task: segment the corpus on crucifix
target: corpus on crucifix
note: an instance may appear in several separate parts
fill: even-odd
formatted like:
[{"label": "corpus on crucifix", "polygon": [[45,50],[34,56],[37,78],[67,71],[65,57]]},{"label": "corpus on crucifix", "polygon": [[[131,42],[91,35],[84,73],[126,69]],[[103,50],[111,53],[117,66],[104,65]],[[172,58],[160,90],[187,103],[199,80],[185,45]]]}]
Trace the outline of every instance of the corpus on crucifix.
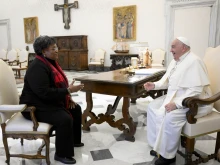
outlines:
[{"label": "corpus on crucifix", "polygon": [[63,21],[65,24],[64,28],[66,29],[70,29],[69,23],[71,22],[70,13],[70,8],[76,8],[77,10],[78,6],[78,1],[74,1],[73,3],[68,3],[68,0],[64,0],[64,4],[62,5],[54,4],[54,10],[57,11],[60,9],[62,9],[63,15]]}]

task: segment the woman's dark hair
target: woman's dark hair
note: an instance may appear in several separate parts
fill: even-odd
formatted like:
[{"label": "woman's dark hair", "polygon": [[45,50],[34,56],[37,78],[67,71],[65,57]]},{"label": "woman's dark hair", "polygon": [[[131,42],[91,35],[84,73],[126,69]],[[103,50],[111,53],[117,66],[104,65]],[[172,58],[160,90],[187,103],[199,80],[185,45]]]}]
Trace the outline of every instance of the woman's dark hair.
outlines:
[{"label": "woman's dark hair", "polygon": [[33,44],[33,46],[34,50],[37,55],[42,55],[42,50],[49,47],[51,45],[55,44],[56,42],[54,38],[50,37],[45,35],[46,36],[40,36],[36,38]]}]

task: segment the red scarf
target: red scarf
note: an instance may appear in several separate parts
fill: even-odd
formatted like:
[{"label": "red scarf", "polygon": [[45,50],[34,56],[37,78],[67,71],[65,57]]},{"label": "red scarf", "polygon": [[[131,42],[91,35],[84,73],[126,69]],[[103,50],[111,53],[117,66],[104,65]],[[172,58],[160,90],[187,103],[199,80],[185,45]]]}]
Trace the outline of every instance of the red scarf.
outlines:
[{"label": "red scarf", "polygon": [[[59,65],[55,60],[55,63],[56,67],[55,67],[43,57],[38,55],[35,57],[42,61],[45,65],[49,66],[52,71],[53,76],[55,85],[58,88],[68,88],[69,84],[68,86],[68,81],[63,71]],[[69,106],[70,96],[68,93],[66,96],[65,105],[67,110]]]}]

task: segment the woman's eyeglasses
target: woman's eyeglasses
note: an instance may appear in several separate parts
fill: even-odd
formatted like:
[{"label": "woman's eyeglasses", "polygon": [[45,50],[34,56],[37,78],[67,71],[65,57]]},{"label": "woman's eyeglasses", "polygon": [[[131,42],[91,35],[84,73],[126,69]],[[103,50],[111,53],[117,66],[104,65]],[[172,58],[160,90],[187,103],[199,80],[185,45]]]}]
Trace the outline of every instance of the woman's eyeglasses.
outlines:
[{"label": "woman's eyeglasses", "polygon": [[54,47],[54,48],[49,49],[53,51],[58,51],[58,47]]}]

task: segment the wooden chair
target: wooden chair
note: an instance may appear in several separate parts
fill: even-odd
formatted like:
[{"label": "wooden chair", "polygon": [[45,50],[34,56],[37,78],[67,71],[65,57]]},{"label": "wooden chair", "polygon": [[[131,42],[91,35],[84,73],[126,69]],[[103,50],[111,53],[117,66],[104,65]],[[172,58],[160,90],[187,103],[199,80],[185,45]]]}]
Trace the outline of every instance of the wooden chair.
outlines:
[{"label": "wooden chair", "polygon": [[18,51],[18,58],[17,65],[12,65],[11,68],[12,66],[12,70],[16,71],[16,76],[18,72],[18,76],[20,79],[21,75],[21,70],[27,70],[28,60],[28,51],[27,51],[24,49],[20,51]]},{"label": "wooden chair", "polygon": [[[220,58],[220,45],[216,48],[208,48],[204,57],[204,61],[207,67],[209,75],[211,86],[212,91],[214,95],[207,99],[200,99],[193,97],[189,97],[183,100],[183,106],[190,108],[186,115],[188,121],[183,128],[182,133],[183,137],[182,140],[182,144],[185,148],[185,161],[186,165],[196,165],[200,163],[204,163],[209,161],[209,160],[214,158],[220,160],[220,154],[219,150],[220,146],[220,94],[220,76],[218,72],[220,68],[219,64]],[[212,149],[214,153],[206,157],[202,157],[201,155],[194,151],[195,139],[197,137],[212,133],[217,132],[216,142],[215,149]],[[208,104],[212,104],[210,103],[214,103],[214,107],[212,112],[208,115],[198,119],[194,118],[196,116],[198,109],[198,104],[203,105]],[[199,158],[195,160],[192,160],[192,153]]]},{"label": "wooden chair", "polygon": [[104,71],[104,67],[105,53],[106,53],[103,49],[99,49],[95,51],[95,56],[92,58],[90,58],[89,69],[90,70],[100,71]]},{"label": "wooden chair", "polygon": [[[0,98],[0,123],[1,123],[3,143],[4,145],[6,157],[6,163],[10,165],[10,157],[17,157],[29,159],[46,159],[47,165],[50,165],[49,149],[50,141],[50,137],[52,125],[45,123],[39,122],[38,123],[33,112],[37,109],[34,107],[26,107],[26,105],[18,105],[19,101],[19,97],[18,94],[15,80],[13,72],[10,66],[8,66],[5,62],[0,59]],[[21,143],[23,146],[23,139],[31,140],[42,139],[44,142],[39,148],[35,155],[31,155],[23,153],[11,154],[9,149],[7,139],[9,138],[17,139],[21,137]],[[26,111],[31,113],[32,121],[26,119],[22,116],[21,111]],[[42,149],[46,144],[45,156],[41,154]]]},{"label": "wooden chair", "polygon": [[164,50],[160,49],[156,49],[152,51],[151,54],[151,66],[154,67],[163,67],[165,63],[164,59],[165,61],[165,56],[166,52]]},{"label": "wooden chair", "polygon": [[18,54],[16,50],[12,49],[13,50],[8,51],[7,56],[7,60],[9,61],[7,61],[10,66],[14,66],[18,65]]}]

